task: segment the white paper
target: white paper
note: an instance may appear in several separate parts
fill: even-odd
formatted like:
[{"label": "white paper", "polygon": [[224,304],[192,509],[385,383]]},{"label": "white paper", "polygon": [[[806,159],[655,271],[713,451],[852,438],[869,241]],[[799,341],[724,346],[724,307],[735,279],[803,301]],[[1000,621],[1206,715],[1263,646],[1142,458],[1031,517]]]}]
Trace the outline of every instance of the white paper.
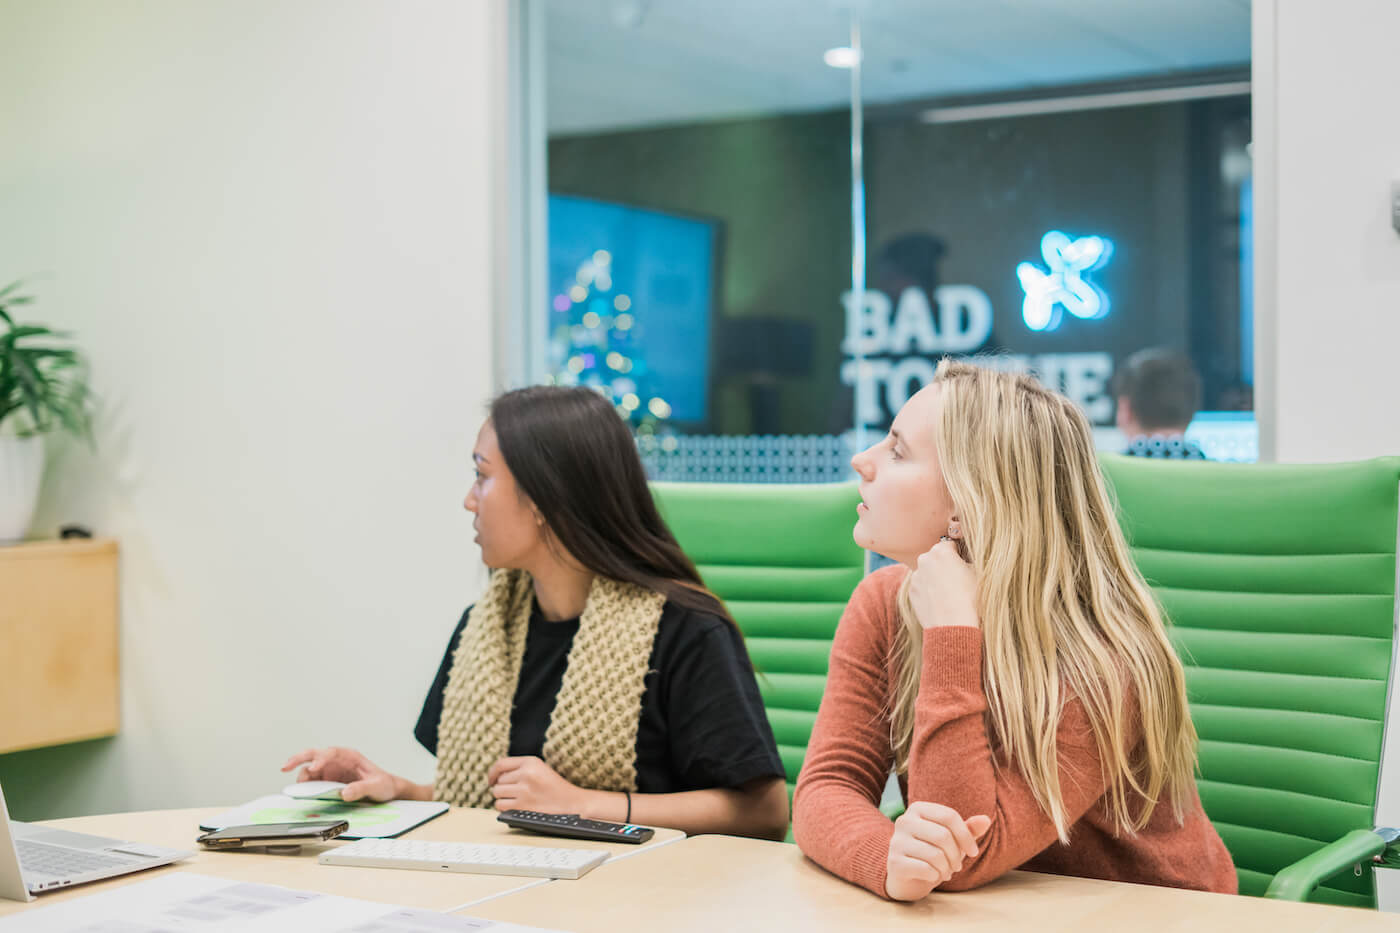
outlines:
[{"label": "white paper", "polygon": [[237,882],[190,872],[177,872],[48,906],[38,904],[0,921],[0,933],[232,933],[239,930],[249,933],[444,933],[549,933],[535,928],[267,885]]}]

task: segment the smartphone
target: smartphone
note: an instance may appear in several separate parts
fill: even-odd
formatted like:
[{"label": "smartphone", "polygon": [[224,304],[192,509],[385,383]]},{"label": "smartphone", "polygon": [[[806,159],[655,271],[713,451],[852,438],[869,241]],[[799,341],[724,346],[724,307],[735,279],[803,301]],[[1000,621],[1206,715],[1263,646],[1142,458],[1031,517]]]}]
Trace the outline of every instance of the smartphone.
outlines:
[{"label": "smartphone", "polygon": [[349,827],[348,821],[327,820],[235,826],[214,831],[198,837],[196,841],[208,848],[235,848],[253,846],[275,846],[304,844],[331,839],[347,831]]}]

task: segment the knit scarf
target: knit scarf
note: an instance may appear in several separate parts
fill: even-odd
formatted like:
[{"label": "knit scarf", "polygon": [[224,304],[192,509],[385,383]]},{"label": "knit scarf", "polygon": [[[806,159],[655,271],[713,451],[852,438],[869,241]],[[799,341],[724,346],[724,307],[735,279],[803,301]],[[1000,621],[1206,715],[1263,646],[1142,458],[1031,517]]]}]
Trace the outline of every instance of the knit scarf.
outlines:
[{"label": "knit scarf", "polygon": [[[614,791],[636,791],[636,743],[645,678],[665,596],[635,585],[595,576],[567,660],[567,666],[544,739],[543,758],[558,774],[579,787]],[[527,572],[517,570],[495,570],[485,595],[473,606],[453,657],[439,722],[435,798],[460,806],[489,807],[493,800],[487,780],[489,766],[509,752],[511,716],[533,604],[533,580]]]}]

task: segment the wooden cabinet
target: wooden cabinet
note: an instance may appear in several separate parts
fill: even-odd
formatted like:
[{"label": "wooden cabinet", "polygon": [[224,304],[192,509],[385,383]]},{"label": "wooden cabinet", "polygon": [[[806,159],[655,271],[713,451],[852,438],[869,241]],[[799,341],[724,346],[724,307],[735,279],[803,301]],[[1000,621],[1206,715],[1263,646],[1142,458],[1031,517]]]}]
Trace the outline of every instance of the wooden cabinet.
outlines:
[{"label": "wooden cabinet", "polygon": [[118,548],[114,540],[95,539],[36,542],[0,547],[0,753],[114,735],[119,729]]}]

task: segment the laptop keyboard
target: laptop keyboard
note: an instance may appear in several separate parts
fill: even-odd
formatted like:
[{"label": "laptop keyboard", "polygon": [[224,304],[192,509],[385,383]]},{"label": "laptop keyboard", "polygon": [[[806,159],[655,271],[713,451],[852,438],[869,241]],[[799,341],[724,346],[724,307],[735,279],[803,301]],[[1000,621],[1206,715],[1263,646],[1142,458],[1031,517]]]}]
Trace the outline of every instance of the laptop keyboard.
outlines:
[{"label": "laptop keyboard", "polygon": [[132,866],[133,860],[110,855],[105,853],[85,851],[49,845],[29,840],[20,839],[16,841],[22,871],[31,874],[58,877],[74,876],[106,869]]}]

